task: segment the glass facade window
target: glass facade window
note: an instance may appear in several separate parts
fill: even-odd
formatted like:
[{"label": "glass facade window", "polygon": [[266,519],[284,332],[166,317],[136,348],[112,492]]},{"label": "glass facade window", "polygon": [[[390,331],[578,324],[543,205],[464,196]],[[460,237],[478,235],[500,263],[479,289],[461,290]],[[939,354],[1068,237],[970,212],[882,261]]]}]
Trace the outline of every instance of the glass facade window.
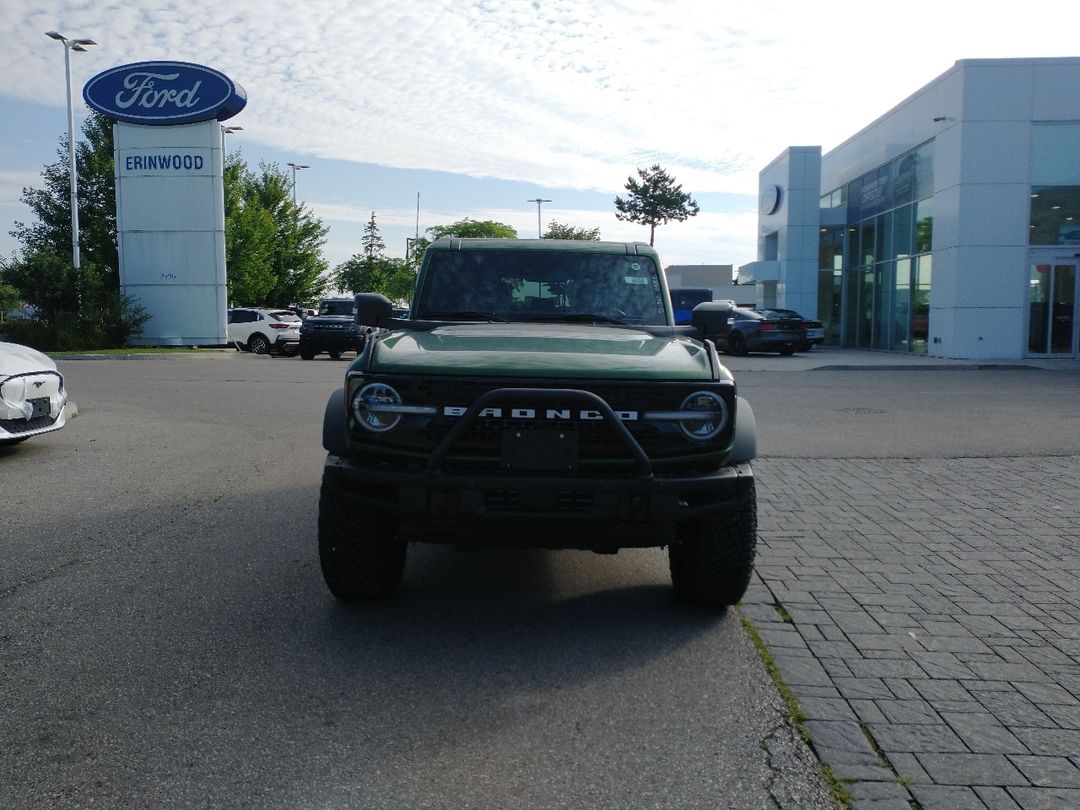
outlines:
[{"label": "glass facade window", "polygon": [[912,292],[911,321],[911,352],[926,354],[929,335],[929,318],[932,268],[932,254],[925,254],[915,258]]},{"label": "glass facade window", "polygon": [[1043,246],[1080,246],[1080,123],[1039,123],[1032,126],[1032,186],[1030,202],[1029,244]]},{"label": "glass facade window", "polygon": [[915,169],[916,175],[915,200],[931,198],[934,192],[933,185],[933,165],[934,145],[932,141],[915,149],[916,159]]},{"label": "glass facade window", "polygon": [[913,252],[914,232],[912,218],[914,214],[914,206],[904,205],[892,212],[892,229],[891,250],[887,258],[905,259],[911,256]]},{"label": "glass facade window", "polygon": [[1080,124],[1070,123],[1038,123],[1032,127],[1032,184],[1036,186],[1045,185],[1080,186]]},{"label": "glass facade window", "polygon": [[821,228],[819,244],[819,270],[843,270],[844,252],[844,228],[839,226]]},{"label": "glass facade window", "polygon": [[919,201],[915,206],[914,253],[918,254],[930,252],[932,248],[933,218],[933,203],[932,198]]},{"label": "glass facade window", "polygon": [[[841,192],[846,201],[847,229],[821,228],[818,317],[825,322],[831,304],[839,307],[831,321],[840,330],[838,342],[846,346],[904,351],[923,354],[927,353],[933,228],[933,144],[932,140],[822,196],[822,206],[834,207]],[[820,292],[829,285],[824,273],[838,270],[840,277],[832,281],[833,293],[827,306]],[[837,246],[837,237],[847,235],[847,246]]]},{"label": "glass facade window", "polygon": [[1039,123],[1032,126],[1032,185],[1030,197],[1029,243],[1033,246],[1055,247],[1057,254],[1049,264],[1034,260],[1029,278],[1028,353],[1045,355],[1075,355],[1079,350],[1080,331],[1077,327],[1077,314],[1080,309],[1077,278],[1078,262],[1064,259],[1062,246],[1076,258],[1080,247],[1080,123]]},{"label": "glass facade window", "polygon": [[824,195],[820,199],[820,207],[823,209],[832,209],[842,207],[846,205],[846,188],[841,188]]},{"label": "glass facade window", "polygon": [[872,266],[875,261],[875,218],[870,218],[862,223],[859,229],[860,233],[860,243],[859,264],[865,266]]},{"label": "glass facade window", "polygon": [[1080,186],[1049,186],[1041,185],[1032,187],[1029,238],[1030,245],[1063,245],[1080,246]]}]

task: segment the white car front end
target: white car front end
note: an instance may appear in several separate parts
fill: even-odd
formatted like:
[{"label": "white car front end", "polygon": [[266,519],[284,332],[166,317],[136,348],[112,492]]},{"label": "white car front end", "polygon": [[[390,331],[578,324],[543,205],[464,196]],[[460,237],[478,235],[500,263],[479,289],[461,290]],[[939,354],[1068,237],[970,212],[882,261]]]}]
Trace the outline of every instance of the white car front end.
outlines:
[{"label": "white car front end", "polygon": [[65,407],[68,397],[63,378],[53,361],[44,354],[26,346],[0,342],[0,444],[18,441],[62,428],[66,424]]}]

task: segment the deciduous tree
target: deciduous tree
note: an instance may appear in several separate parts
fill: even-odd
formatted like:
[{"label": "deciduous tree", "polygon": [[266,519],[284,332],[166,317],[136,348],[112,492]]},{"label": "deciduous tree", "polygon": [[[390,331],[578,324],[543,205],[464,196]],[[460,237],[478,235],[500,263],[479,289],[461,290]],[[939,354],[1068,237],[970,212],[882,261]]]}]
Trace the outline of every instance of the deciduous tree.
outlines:
[{"label": "deciduous tree", "polygon": [[544,233],[542,238],[547,239],[581,240],[586,241],[600,241],[600,231],[599,227],[588,229],[560,223],[553,220],[549,224],[548,230]]},{"label": "deciduous tree", "polygon": [[470,238],[517,238],[517,231],[511,226],[491,220],[479,221],[466,218],[450,225],[434,226],[428,228],[426,232],[434,239],[445,237]]},{"label": "deciduous tree", "polygon": [[[76,157],[80,235],[80,265],[94,265],[100,270],[106,283],[119,289],[112,120],[92,112],[81,126],[85,140],[76,142]],[[68,140],[66,133],[60,138],[57,161],[44,167],[41,173],[45,188],[24,188],[20,200],[28,206],[35,219],[28,224],[17,220],[10,234],[17,239],[28,253],[47,253],[70,260],[72,254],[70,188]]]},{"label": "deciduous tree", "polygon": [[322,296],[329,285],[328,266],[321,253],[328,229],[300,203],[293,203],[289,175],[276,164],[261,163],[257,174],[242,163],[238,153],[233,153],[226,161],[226,241],[227,275],[230,301],[249,306],[279,306],[312,302]]},{"label": "deciduous tree", "polygon": [[433,240],[446,237],[467,238],[517,238],[517,230],[506,224],[490,220],[479,221],[466,218],[451,224],[430,227],[425,231],[431,238],[420,237],[411,242],[411,250],[407,260],[418,270],[427,247]]}]

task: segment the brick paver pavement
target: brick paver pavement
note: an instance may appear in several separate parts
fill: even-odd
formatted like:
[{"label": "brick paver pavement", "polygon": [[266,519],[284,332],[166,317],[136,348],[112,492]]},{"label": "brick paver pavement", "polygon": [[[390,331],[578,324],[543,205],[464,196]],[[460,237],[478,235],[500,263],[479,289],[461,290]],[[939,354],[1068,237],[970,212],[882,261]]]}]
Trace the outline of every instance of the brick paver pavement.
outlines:
[{"label": "brick paver pavement", "polygon": [[1080,807],[1080,457],[1038,458],[876,459],[813,460],[769,458],[758,459],[759,543],[756,578],[739,610],[754,622],[808,717],[807,726],[819,755],[840,777],[852,780],[857,809],[998,810]]}]

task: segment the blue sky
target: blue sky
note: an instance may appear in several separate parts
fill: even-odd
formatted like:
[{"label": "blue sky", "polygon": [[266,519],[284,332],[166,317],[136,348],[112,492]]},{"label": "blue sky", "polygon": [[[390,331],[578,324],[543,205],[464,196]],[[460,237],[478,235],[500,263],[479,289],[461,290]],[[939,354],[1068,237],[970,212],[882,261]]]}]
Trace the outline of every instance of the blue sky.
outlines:
[{"label": "blue sky", "polygon": [[756,258],[757,173],[789,145],[834,147],[961,59],[1078,55],[1075,4],[1056,1],[1006,12],[950,0],[879,4],[837,0],[827,5],[769,0],[736,4],[702,0],[623,0],[619,2],[484,0],[353,0],[309,0],[302,5],[241,0],[138,0],[122,3],[100,0],[0,1],[0,256],[19,248],[7,232],[30,211],[18,201],[23,186],[41,186],[40,168],[54,160],[66,125],[63,47],[43,34],[50,30],[99,42],[86,53],[71,55],[77,126],[86,113],[80,89],[91,76],[116,65],[151,59],[191,61],[219,69],[246,89],[249,105],[228,124],[245,127],[228,141],[249,163],[310,164],[296,179],[299,198],[330,228],[325,257],[334,266],[359,250],[363,224],[374,211],[390,255],[403,255],[406,238],[418,230],[467,218],[504,221],[531,238],[537,231],[536,197],[552,200],[542,206],[542,220],[600,229],[603,238],[648,240],[647,228],[615,220],[613,200],[636,168],[661,163],[700,204],[700,216],[658,228],[656,246],[667,264],[743,264]]}]

